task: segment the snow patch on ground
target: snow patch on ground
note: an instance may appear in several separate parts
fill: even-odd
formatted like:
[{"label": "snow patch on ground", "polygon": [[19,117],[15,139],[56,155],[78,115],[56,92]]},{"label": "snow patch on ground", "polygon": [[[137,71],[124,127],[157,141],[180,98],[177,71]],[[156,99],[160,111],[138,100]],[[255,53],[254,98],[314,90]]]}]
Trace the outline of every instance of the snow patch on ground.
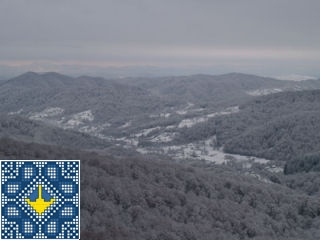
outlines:
[{"label": "snow patch on ground", "polygon": [[23,108],[20,109],[20,110],[13,112],[9,112],[8,115],[17,115],[22,113],[23,112]]},{"label": "snow patch on ground", "polygon": [[141,130],[140,132],[134,135],[135,136],[137,137],[146,136],[153,131],[156,130],[160,129],[160,127],[153,127],[155,128],[150,128]]},{"label": "snow patch on ground", "polygon": [[261,96],[268,95],[274,93],[283,92],[283,89],[278,88],[274,88],[272,89],[259,89],[251,91],[249,91],[245,92],[249,95],[254,96]]},{"label": "snow patch on ground", "polygon": [[237,106],[233,106],[235,107],[230,107],[225,109],[225,110],[219,112],[215,112],[207,115],[205,116],[193,118],[183,120],[179,123],[178,128],[182,128],[185,127],[189,128],[196,124],[200,123],[205,122],[210,118],[213,118],[219,116],[226,115],[239,112],[239,107]]},{"label": "snow patch on ground", "polygon": [[189,128],[196,124],[201,123],[207,121],[207,118],[203,117],[196,117],[198,118],[185,119],[180,122],[178,126],[178,128],[182,128],[185,127]]},{"label": "snow patch on ground", "polygon": [[119,128],[123,129],[124,128],[130,127],[132,124],[132,122],[130,121],[126,123],[119,127]]},{"label": "snow patch on ground", "polygon": [[252,172],[246,172],[245,175],[253,177],[257,179],[262,182],[269,183],[267,184],[271,184],[273,183],[269,180],[256,173]]},{"label": "snow patch on ground", "polygon": [[284,75],[276,76],[274,77],[280,80],[285,80],[296,81],[313,80],[317,80],[317,78],[313,76],[306,75],[294,74],[290,74],[288,75]]},{"label": "snow patch on ground", "polygon": [[86,110],[88,111],[84,111],[73,115],[72,114],[71,119],[70,119],[64,124],[64,128],[74,128],[79,126],[80,125],[84,124],[84,122],[90,122],[94,120],[94,116],[91,111],[92,110]]},{"label": "snow patch on ground", "polygon": [[162,113],[161,112],[160,117],[169,118],[171,114],[169,113]]},{"label": "snow patch on ground", "polygon": [[206,109],[202,108],[198,108],[196,109],[189,109],[177,110],[176,113],[180,115],[185,115],[189,113],[198,112],[204,111]]},{"label": "snow patch on ground", "polygon": [[262,164],[266,164],[271,160],[268,160],[266,159],[253,157],[253,161],[256,163]]},{"label": "snow patch on ground", "polygon": [[281,167],[277,167],[279,166],[272,165],[272,166],[265,168],[269,171],[275,173],[279,173],[283,172],[283,168]]},{"label": "snow patch on ground", "polygon": [[34,120],[43,120],[48,118],[53,117],[60,115],[64,112],[64,109],[57,107],[53,107],[51,108],[47,108],[42,111],[43,112],[39,112],[31,113],[31,116],[30,114],[29,119]]},{"label": "snow patch on ground", "polygon": [[155,137],[150,140],[152,142],[169,142],[173,140],[176,134],[177,133],[171,133],[165,132]]},{"label": "snow patch on ground", "polygon": [[194,103],[188,102],[186,108],[187,109],[188,109],[194,106]]},{"label": "snow patch on ground", "polygon": [[151,152],[143,148],[137,148],[136,151],[142,154],[146,154],[145,155],[150,153]]},{"label": "snow patch on ground", "polygon": [[73,129],[102,139],[109,140],[114,140],[112,137],[102,134],[103,130],[104,130],[112,125],[107,122],[100,124],[94,124],[91,122],[95,119],[91,110],[88,110],[70,115],[61,115],[65,112],[64,109],[57,107],[53,107],[51,108],[47,108],[40,112],[30,113],[28,119],[42,121],[54,125],[63,129]]},{"label": "snow patch on ground", "polygon": [[78,129],[81,133],[82,132],[93,135],[94,136],[105,139],[105,136],[100,133],[106,128],[111,126],[111,124],[109,123],[105,123],[103,124],[102,124],[94,126],[83,126]]},{"label": "snow patch on ground", "polygon": [[190,108],[194,106],[194,104],[189,102],[188,102],[186,107],[182,109],[176,111],[176,113],[180,115],[184,115],[188,113],[189,111],[190,113]]},{"label": "snow patch on ground", "polygon": [[176,113],[180,115],[184,115],[188,113],[188,110],[177,110]]},{"label": "snow patch on ground", "polygon": [[144,154],[148,153],[152,153],[165,154],[175,159],[179,160],[190,159],[199,160],[203,160],[213,162],[217,164],[224,164],[228,162],[233,161],[243,164],[245,168],[251,168],[253,163],[268,164],[269,160],[248,156],[233,154],[224,153],[222,148],[218,149],[216,147],[216,136],[203,141],[198,141],[193,143],[178,145],[166,146],[154,148],[138,148],[137,151]]},{"label": "snow patch on ground", "polygon": [[151,118],[160,118],[158,117],[163,118],[169,118],[171,115],[171,113],[162,113],[158,114],[152,114],[148,116]]},{"label": "snow patch on ground", "polygon": [[138,140],[134,138],[129,138],[123,137],[121,138],[117,138],[114,140],[120,141],[126,143],[123,147],[127,148],[131,148],[132,146],[137,147],[139,142],[138,141]]},{"label": "snow patch on ground", "polygon": [[207,115],[207,118],[211,118],[219,116],[226,115],[239,112],[239,106],[233,106],[235,107],[231,107],[227,108],[223,111],[212,113]]}]

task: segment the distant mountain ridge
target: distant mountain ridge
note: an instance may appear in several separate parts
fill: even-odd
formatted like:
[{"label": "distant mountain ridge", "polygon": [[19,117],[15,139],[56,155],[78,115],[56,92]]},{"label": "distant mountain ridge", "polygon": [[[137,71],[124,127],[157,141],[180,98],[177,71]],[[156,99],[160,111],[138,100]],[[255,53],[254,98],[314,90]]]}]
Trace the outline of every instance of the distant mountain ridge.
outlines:
[{"label": "distant mountain ridge", "polygon": [[[162,128],[158,139],[156,135],[152,141],[169,141],[176,134],[168,128],[188,126],[193,120],[203,122],[211,116],[216,116],[220,112],[225,113],[238,106],[252,100],[261,95],[267,95],[275,92],[300,91],[307,89],[320,89],[320,81],[310,80],[301,82],[283,81],[270,78],[238,73],[233,73],[214,76],[201,74],[189,76],[149,78],[107,79],[96,77],[83,76],[75,78],[53,72],[41,73],[28,72],[15,78],[0,83],[0,113],[7,114],[12,116],[16,115],[34,121],[41,121],[54,127],[73,130],[106,140],[126,144],[135,148],[139,143],[139,138],[144,141],[145,131]],[[164,128],[166,132],[161,135]]]},{"label": "distant mountain ridge", "polygon": [[[233,104],[250,99],[253,96],[266,94],[279,91],[286,91],[310,89],[320,89],[320,81],[314,80],[309,80],[300,82],[288,81],[283,81],[270,78],[238,73],[233,73],[213,76],[201,74],[189,76],[150,78],[132,78],[108,80],[103,78],[95,77],[83,76],[75,78],[53,72],[43,73],[28,72],[15,78],[0,83],[1,105],[0,110],[11,111],[16,111],[24,107],[39,111],[44,109],[44,107],[64,107],[62,106],[53,106],[60,104],[68,104],[74,109],[81,107],[86,104],[81,99],[86,99],[91,108],[90,103],[87,98],[98,100],[92,105],[109,103],[116,104],[120,102],[124,102],[129,105],[134,101],[146,103],[157,101],[157,105],[161,105],[165,99],[171,104],[184,103],[188,102],[197,103],[207,103],[216,105],[223,104]],[[76,100],[77,104],[69,103]],[[67,102],[65,98],[71,98]],[[14,95],[19,92],[19,96]]]},{"label": "distant mountain ridge", "polygon": [[265,95],[276,92],[287,91],[292,91],[310,89],[320,89],[320,82],[316,80],[311,80],[298,82],[292,81],[285,81],[267,77],[238,73],[228,73],[230,74],[216,75],[209,75],[201,74],[189,76],[172,77],[150,78],[149,79],[143,78],[128,79],[118,80],[128,84],[141,87],[149,90],[154,94],[174,99],[177,101],[186,101],[203,104],[210,102],[216,106],[237,104],[249,100],[253,96]]},{"label": "distant mountain ridge", "polygon": [[161,105],[161,99],[149,96],[148,92],[138,87],[130,86],[125,86],[113,81],[100,78],[83,77],[75,78],[70,77],[56,73],[48,73],[40,74],[29,72],[0,84],[0,112],[16,112],[22,109],[21,114],[27,114],[31,112],[41,112],[47,108],[58,107],[63,109],[66,114],[73,114],[84,111],[91,110],[95,116],[95,121],[104,122],[112,118],[117,118],[120,114],[122,119],[133,114],[140,114],[146,111],[152,112],[157,110],[157,106]]},{"label": "distant mountain ridge", "polygon": [[[51,126],[85,133],[101,139],[118,143],[121,142],[129,147],[137,148],[140,140],[145,144],[150,144],[146,141],[169,141],[176,135],[173,129],[194,124],[192,121],[204,122],[212,116],[216,116],[222,113],[231,113],[230,109],[236,110],[237,106],[253,100],[260,95],[267,95],[275,92],[300,91],[307,89],[320,89],[320,81],[310,80],[301,82],[283,81],[270,78],[238,73],[233,73],[214,76],[201,74],[189,76],[152,78],[103,79],[105,78],[83,76],[75,78],[53,72],[41,73],[28,72],[15,78],[0,83],[0,113],[27,118],[33,121],[41,121]],[[157,128],[159,136],[146,136],[148,131],[152,131]],[[156,130],[153,134],[157,134]]]}]

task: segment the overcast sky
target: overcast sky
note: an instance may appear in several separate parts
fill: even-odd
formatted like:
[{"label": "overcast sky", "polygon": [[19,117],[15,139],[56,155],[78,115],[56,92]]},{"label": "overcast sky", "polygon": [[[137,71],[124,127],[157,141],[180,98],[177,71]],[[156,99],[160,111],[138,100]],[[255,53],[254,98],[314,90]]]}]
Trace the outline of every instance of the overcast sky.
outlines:
[{"label": "overcast sky", "polygon": [[165,68],[193,69],[197,71],[208,69],[212,72],[237,71],[268,75],[300,74],[320,77],[320,10],[320,0],[315,0],[0,0],[0,65],[18,68],[23,66],[38,67],[45,71],[52,65],[58,70],[64,66],[104,67],[117,66],[151,66]]}]

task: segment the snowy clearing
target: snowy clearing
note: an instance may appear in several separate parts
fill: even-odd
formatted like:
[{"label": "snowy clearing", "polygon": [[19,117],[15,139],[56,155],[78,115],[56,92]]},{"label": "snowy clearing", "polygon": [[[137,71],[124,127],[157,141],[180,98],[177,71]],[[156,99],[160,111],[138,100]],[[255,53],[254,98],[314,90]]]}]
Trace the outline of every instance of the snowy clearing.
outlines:
[{"label": "snowy clearing", "polygon": [[185,127],[189,128],[196,124],[201,123],[206,121],[210,118],[213,118],[219,116],[226,115],[239,112],[239,107],[237,106],[233,106],[235,107],[230,107],[225,109],[225,110],[219,112],[215,112],[207,115],[205,116],[192,118],[183,120],[179,123],[178,128],[182,128]]},{"label": "snowy clearing", "polygon": [[150,128],[141,130],[139,133],[135,134],[136,137],[146,136],[153,131],[156,130],[160,129],[160,127],[153,127],[155,128]]},{"label": "snowy clearing", "polygon": [[94,120],[94,116],[91,111],[92,110],[86,110],[88,111],[84,111],[73,115],[72,114],[71,119],[70,119],[64,124],[64,128],[71,128],[78,127],[80,125],[84,124],[84,122],[90,122]]},{"label": "snowy clearing", "polygon": [[126,123],[119,127],[119,128],[123,129],[131,126],[132,124],[132,122],[130,121]]},{"label": "snowy clearing", "polygon": [[22,113],[23,112],[23,108],[22,108],[19,110],[14,112],[13,110],[13,112],[9,112],[8,115],[17,115]]},{"label": "snowy clearing", "polygon": [[178,126],[178,128],[182,128],[185,127],[189,128],[196,124],[201,123],[207,121],[207,118],[205,117],[196,117],[198,118],[185,119],[180,122]]},{"label": "snowy clearing", "polygon": [[275,88],[271,89],[259,89],[251,91],[249,91],[245,92],[249,95],[254,96],[261,96],[268,95],[274,93],[282,92],[284,90],[279,88],[278,88]]},{"label": "snowy clearing", "polygon": [[169,133],[165,132],[155,137],[150,140],[152,142],[169,142],[173,140],[175,135],[177,134],[173,133]]},{"label": "snowy clearing", "polygon": [[43,112],[39,112],[31,113],[31,116],[30,114],[29,119],[34,120],[43,120],[47,118],[54,117],[60,115],[64,112],[64,109],[57,107],[53,107],[51,108],[47,108],[42,111]]},{"label": "snowy clearing", "polygon": [[[223,164],[232,161],[244,164],[246,168],[250,168],[253,163],[265,164],[269,163],[269,160],[255,157],[224,153],[222,148],[219,149],[215,148],[216,144],[216,138],[215,136],[206,140],[187,144],[167,146],[156,148],[138,148],[137,151],[144,154],[149,153],[155,153],[164,154],[168,155],[173,158],[179,160],[189,159],[202,160],[213,162],[217,164]],[[153,139],[158,139],[157,137]],[[163,135],[164,137],[167,135]]]}]

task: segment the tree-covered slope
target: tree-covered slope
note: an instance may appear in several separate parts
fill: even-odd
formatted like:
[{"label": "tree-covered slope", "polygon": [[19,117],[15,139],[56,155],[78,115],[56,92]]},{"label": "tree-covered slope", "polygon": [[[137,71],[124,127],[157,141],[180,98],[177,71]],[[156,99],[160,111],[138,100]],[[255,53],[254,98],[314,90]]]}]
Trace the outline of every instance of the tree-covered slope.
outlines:
[{"label": "tree-covered slope", "polygon": [[220,107],[243,103],[248,100],[254,98],[254,96],[269,94],[275,92],[291,90],[314,89],[320,89],[320,81],[314,81],[312,80],[299,82],[289,81],[283,81],[272,78],[240,73],[228,73],[230,74],[216,75],[207,75],[201,74],[188,76],[184,76],[151,78],[138,78],[120,79],[119,81],[130,85],[137,86],[148,90],[157,95],[165,97],[183,103],[189,102],[206,106],[213,106]]},{"label": "tree-covered slope", "polygon": [[258,182],[251,178],[245,177],[221,168],[204,168],[147,159],[114,159],[110,157],[103,157],[93,153],[72,150],[58,147],[19,142],[8,139],[0,139],[0,154],[2,158],[19,159],[81,159],[81,239],[238,239],[316,239],[320,237],[319,225],[320,221],[320,205],[318,199],[297,193],[283,186]]},{"label": "tree-covered slope", "polygon": [[211,122],[212,130],[217,136],[219,144],[223,145],[226,152],[257,156],[272,159],[289,161],[304,155],[319,151],[320,147],[320,90],[308,91],[290,92],[274,94],[258,98],[248,103],[241,106],[239,113],[216,119]]},{"label": "tree-covered slope", "polygon": [[103,123],[107,121],[123,119],[136,115],[157,111],[165,103],[160,98],[150,95],[148,91],[138,87],[132,86],[126,86],[107,79],[86,76],[75,78],[52,72],[40,74],[29,72],[7,81],[0,84],[0,112],[18,112],[22,115],[31,115],[29,113],[40,112],[48,108],[62,108],[64,116],[90,110],[94,116],[93,121]]},{"label": "tree-covered slope", "polygon": [[6,137],[14,139],[21,141],[52,145],[83,149],[103,149],[109,147],[111,144],[107,141],[87,134],[74,131],[73,130],[63,129],[39,122],[30,120],[23,117],[18,116],[14,116],[2,115],[0,118],[0,137]]}]

